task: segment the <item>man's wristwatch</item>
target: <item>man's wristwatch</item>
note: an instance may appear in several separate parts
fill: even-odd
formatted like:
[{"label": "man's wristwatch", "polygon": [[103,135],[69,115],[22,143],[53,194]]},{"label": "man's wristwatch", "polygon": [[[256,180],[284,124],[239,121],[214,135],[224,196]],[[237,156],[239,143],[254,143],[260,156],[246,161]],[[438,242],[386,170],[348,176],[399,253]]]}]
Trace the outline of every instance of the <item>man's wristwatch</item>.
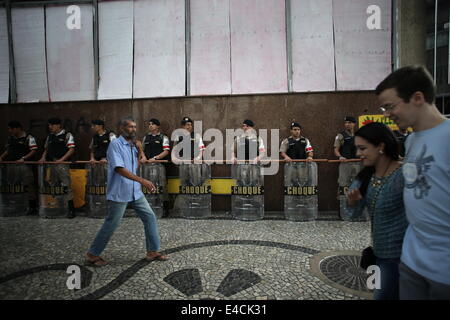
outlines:
[{"label": "man's wristwatch", "polygon": [[154,156],[153,158],[154,160],[158,160],[157,156]]}]

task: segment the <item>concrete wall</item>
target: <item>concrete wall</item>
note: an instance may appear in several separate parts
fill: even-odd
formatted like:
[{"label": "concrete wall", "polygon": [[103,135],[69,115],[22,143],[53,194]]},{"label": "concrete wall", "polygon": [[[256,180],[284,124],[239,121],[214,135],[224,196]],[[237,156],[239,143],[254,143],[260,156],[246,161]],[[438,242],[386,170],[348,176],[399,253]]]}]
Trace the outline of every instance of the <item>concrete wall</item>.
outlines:
[{"label": "concrete wall", "polygon": [[423,0],[396,0],[397,18],[394,22],[397,28],[397,46],[399,67],[401,67],[416,64],[426,65],[426,23],[427,1]]},{"label": "concrete wall", "polygon": [[[239,128],[244,118],[252,119],[256,125],[256,129],[265,128],[280,128],[280,141],[289,135],[289,125],[292,120],[299,121],[304,128],[303,134],[310,140],[315,150],[315,158],[334,159],[333,144],[336,133],[343,130],[343,116],[348,115],[378,114],[376,96],[371,92],[349,92],[339,93],[286,94],[268,95],[174,98],[132,100],[27,104],[4,105],[0,106],[0,142],[3,146],[7,137],[7,122],[14,119],[21,121],[25,128],[37,137],[41,147],[47,134],[46,122],[49,117],[60,117],[65,122],[65,126],[75,135],[77,143],[77,160],[89,160],[90,121],[96,118],[106,119],[107,127],[117,130],[116,123],[123,116],[132,115],[137,120],[139,137],[143,136],[146,131],[145,121],[153,117],[160,119],[162,131],[169,135],[179,124],[183,116],[188,116],[195,120],[203,120],[203,131],[209,128],[216,128],[221,130]],[[336,199],[337,179],[337,165],[321,163],[319,167],[319,210],[324,211],[333,211],[338,209],[338,203]],[[283,211],[283,172],[282,167],[277,175],[265,177],[265,202],[267,211]],[[230,210],[230,199],[226,196],[213,196],[213,210]],[[213,177],[231,177],[230,167],[226,165],[215,165],[212,171]],[[168,175],[177,175],[177,168],[169,168]]]}]

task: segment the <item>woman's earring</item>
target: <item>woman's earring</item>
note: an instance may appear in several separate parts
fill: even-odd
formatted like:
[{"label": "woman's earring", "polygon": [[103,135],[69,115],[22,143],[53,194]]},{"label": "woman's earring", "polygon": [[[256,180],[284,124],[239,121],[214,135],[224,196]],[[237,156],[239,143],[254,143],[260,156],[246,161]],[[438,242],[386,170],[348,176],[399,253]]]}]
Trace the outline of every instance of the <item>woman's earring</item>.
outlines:
[{"label": "woman's earring", "polygon": [[382,155],[383,155],[384,152],[381,150],[379,150],[379,154]]}]

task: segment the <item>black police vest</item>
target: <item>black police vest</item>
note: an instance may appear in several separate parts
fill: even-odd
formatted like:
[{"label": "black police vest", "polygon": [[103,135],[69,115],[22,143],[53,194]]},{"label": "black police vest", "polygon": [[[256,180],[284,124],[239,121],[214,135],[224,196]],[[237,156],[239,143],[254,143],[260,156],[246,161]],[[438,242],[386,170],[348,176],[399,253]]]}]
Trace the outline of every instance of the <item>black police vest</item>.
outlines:
[{"label": "black police vest", "polygon": [[7,148],[8,153],[6,157],[3,159],[6,161],[15,161],[20,159],[24,156],[29,153],[29,149],[27,144],[28,140],[27,142],[28,133],[25,137],[17,138],[14,136],[10,136],[8,139],[8,150]]},{"label": "black police vest", "polygon": [[144,149],[145,156],[149,159],[150,159],[162,153],[163,151],[163,145],[164,135],[161,133],[157,135],[148,134],[145,138]]},{"label": "black police vest", "polygon": [[354,137],[347,133],[347,131],[344,131],[340,133],[343,135],[344,139],[344,143],[339,150],[340,154],[344,157],[348,159],[355,159],[356,157],[356,148],[354,142]]},{"label": "black police vest", "polygon": [[399,155],[402,157],[406,156],[405,155],[405,144],[406,140],[409,135],[409,134],[405,136],[400,132],[396,130],[393,132],[396,138],[399,145]]},{"label": "black police vest", "polygon": [[[252,160],[256,157],[259,156],[259,141],[258,137],[255,136],[250,138],[250,137],[245,136],[247,137],[238,139],[238,143],[237,147],[238,149],[237,154],[237,158],[240,160]],[[245,159],[241,159],[240,154],[240,153],[243,148],[244,149]],[[250,158],[250,151],[254,152],[256,149],[256,156],[252,153]]]},{"label": "black police vest", "polygon": [[[195,138],[194,132],[193,131],[190,135],[191,147],[190,145],[191,151],[191,156],[190,160],[192,160],[198,156],[199,154],[199,141],[196,139]],[[184,137],[189,137],[187,136],[180,136],[179,139],[179,143],[181,143],[184,139]],[[180,156],[183,157],[183,150],[180,151]]]},{"label": "black police vest", "polygon": [[306,139],[302,137],[298,141],[293,138],[288,138],[288,145],[289,145],[288,149],[286,153],[291,159],[306,159],[306,155],[307,155],[305,150],[307,143]]},{"label": "black police vest", "polygon": [[59,135],[51,134],[48,137],[47,153],[47,157],[46,161],[54,161],[61,158],[67,153],[69,149],[66,145],[66,136],[70,133],[66,132],[67,133]]},{"label": "black police vest", "polygon": [[101,136],[97,134],[96,133],[93,137],[93,151],[95,160],[99,161],[100,160],[107,157],[107,151],[110,141],[110,135],[111,131],[107,130],[106,130],[105,134]]}]

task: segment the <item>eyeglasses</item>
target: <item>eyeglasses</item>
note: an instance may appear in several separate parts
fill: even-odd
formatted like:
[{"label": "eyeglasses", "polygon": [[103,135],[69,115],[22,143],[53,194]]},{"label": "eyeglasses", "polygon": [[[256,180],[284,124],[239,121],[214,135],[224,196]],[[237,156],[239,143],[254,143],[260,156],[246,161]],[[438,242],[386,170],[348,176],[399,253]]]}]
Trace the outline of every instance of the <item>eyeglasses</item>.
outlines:
[{"label": "eyeglasses", "polygon": [[394,104],[387,104],[380,106],[380,111],[384,113],[387,112],[389,112],[390,113],[401,101]]}]

